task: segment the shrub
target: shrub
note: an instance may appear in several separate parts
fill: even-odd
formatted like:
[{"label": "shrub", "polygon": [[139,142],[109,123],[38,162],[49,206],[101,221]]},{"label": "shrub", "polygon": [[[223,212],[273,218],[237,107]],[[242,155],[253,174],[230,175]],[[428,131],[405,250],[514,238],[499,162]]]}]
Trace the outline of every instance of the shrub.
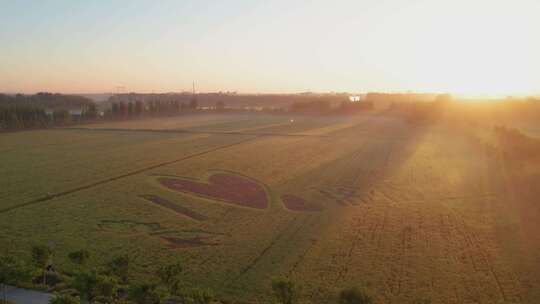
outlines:
[{"label": "shrub", "polygon": [[275,297],[278,302],[282,304],[291,304],[296,302],[297,294],[297,289],[293,281],[286,279],[277,278],[272,280],[272,290]]},{"label": "shrub", "polygon": [[49,304],[79,304],[81,303],[79,299],[70,295],[64,294],[57,294],[52,298],[50,299]]},{"label": "shrub", "polygon": [[211,290],[207,289],[195,288],[184,291],[180,293],[182,294],[178,297],[181,301],[181,303],[190,304],[207,304],[212,303],[213,299],[214,301],[214,296]]},{"label": "shrub", "polygon": [[77,250],[79,251],[70,252],[68,256],[71,261],[76,264],[83,266],[85,265],[90,257],[90,253],[86,250]]},{"label": "shrub", "polygon": [[113,275],[119,278],[122,283],[127,283],[128,281],[130,259],[128,255],[123,255],[113,258],[108,264],[109,272]]},{"label": "shrub", "polygon": [[133,302],[139,304],[157,304],[161,303],[166,296],[167,295],[166,291],[161,288],[156,284],[150,283],[140,283],[142,284],[131,285],[128,294],[128,298]]},{"label": "shrub", "polygon": [[372,304],[373,302],[371,296],[364,291],[356,287],[355,287],[345,289],[340,293],[339,298],[339,304]]}]

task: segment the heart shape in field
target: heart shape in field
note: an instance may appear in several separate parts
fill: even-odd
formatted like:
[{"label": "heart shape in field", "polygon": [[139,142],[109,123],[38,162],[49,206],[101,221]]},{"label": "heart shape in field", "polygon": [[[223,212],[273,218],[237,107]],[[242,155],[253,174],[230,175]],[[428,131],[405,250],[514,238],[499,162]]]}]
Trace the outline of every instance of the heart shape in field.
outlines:
[{"label": "heart shape in field", "polygon": [[162,177],[158,178],[158,182],[165,187],[173,190],[196,195],[221,201],[229,204],[258,209],[264,209],[268,206],[268,202],[266,192],[264,188],[256,182],[247,178],[230,174],[222,173],[217,173],[210,176],[207,183],[189,180],[166,177]]}]

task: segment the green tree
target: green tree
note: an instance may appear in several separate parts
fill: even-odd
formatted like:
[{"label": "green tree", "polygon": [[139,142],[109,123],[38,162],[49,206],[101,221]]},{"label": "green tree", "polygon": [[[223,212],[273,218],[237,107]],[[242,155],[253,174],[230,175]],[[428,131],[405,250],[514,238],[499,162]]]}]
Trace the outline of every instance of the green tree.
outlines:
[{"label": "green tree", "polygon": [[0,285],[2,292],[3,299],[6,301],[6,285],[11,284],[15,285],[21,283],[26,283],[31,281],[35,274],[30,267],[29,268],[26,264],[12,256],[0,256]]},{"label": "green tree", "polygon": [[176,263],[162,266],[158,269],[157,274],[162,284],[167,287],[169,292],[173,295],[177,295],[178,290],[180,281],[179,276],[183,270],[182,265],[178,262]]},{"label": "green tree", "polygon": [[272,290],[275,297],[278,302],[282,304],[292,304],[296,302],[297,296],[297,288],[293,281],[288,279],[276,278],[272,282]]},{"label": "green tree", "polygon": [[84,271],[76,274],[74,278],[72,283],[72,287],[78,291],[80,296],[84,300],[89,301],[93,298],[94,292],[94,288],[95,290],[98,280],[98,275],[94,272],[84,272]]},{"label": "green tree", "polygon": [[91,272],[83,271],[76,274],[72,284],[72,287],[78,291],[82,299],[86,301],[93,301],[96,299],[100,299],[106,302],[111,302],[116,296],[118,288],[118,283],[116,279],[111,277],[99,274],[93,271]]},{"label": "green tree", "polygon": [[140,283],[142,284],[131,285],[128,291],[128,298],[133,302],[139,304],[160,304],[164,300],[167,295],[166,291],[160,288],[157,284],[149,283]]},{"label": "green tree", "polygon": [[339,299],[339,304],[372,304],[373,300],[369,294],[363,290],[362,290],[357,287],[353,287],[351,288],[347,288],[340,292]]},{"label": "green tree", "polygon": [[32,248],[31,252],[32,256],[32,259],[34,266],[42,271],[43,279],[43,284],[46,285],[46,277],[47,267],[51,265],[52,252],[51,251],[47,246],[43,245],[37,245],[33,247]]},{"label": "green tree", "polygon": [[87,263],[90,257],[90,255],[89,251],[82,249],[80,250],[74,251],[68,254],[69,259],[74,263],[81,266],[85,266]]},{"label": "green tree", "polygon": [[94,299],[98,299],[106,300],[104,302],[110,302],[116,297],[118,289],[118,283],[116,279],[112,277],[102,275],[98,275],[97,278],[96,283],[92,291],[92,295]]},{"label": "green tree", "polygon": [[62,294],[55,294],[55,296],[49,300],[49,304],[80,304],[81,302],[79,299],[70,295]]},{"label": "green tree", "polygon": [[107,265],[110,273],[118,278],[123,283],[127,283],[128,281],[129,269],[130,260],[128,255],[121,255],[112,259]]}]

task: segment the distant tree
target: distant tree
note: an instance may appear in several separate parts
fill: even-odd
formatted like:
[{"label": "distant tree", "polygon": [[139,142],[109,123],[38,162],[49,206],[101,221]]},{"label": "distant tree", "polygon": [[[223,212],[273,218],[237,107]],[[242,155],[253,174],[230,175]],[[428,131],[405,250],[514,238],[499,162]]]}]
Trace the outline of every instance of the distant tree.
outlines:
[{"label": "distant tree", "polygon": [[79,299],[74,297],[70,295],[64,294],[55,294],[55,296],[50,299],[48,303],[51,304],[80,304],[81,302]]},{"label": "distant tree", "polygon": [[278,302],[282,304],[291,304],[296,303],[297,295],[297,288],[293,281],[287,279],[283,279],[277,278],[272,280],[272,290],[275,297]]},{"label": "distant tree", "polygon": [[29,128],[44,127],[48,124],[49,120],[48,116],[42,108],[36,106],[24,104],[25,105],[15,104],[11,104],[11,102],[7,102],[7,104],[0,104],[0,130],[5,129],[5,130]]},{"label": "distant tree", "polygon": [[373,302],[371,296],[364,291],[356,287],[351,287],[353,288],[347,288],[340,292],[339,299],[339,304],[372,304]]},{"label": "distant tree", "polygon": [[70,122],[70,114],[68,110],[66,109],[55,109],[53,112],[53,120],[55,124],[62,125],[66,124]]},{"label": "distant tree", "polygon": [[68,254],[69,259],[74,263],[79,265],[81,266],[85,266],[90,257],[90,255],[89,251],[83,249],[81,250],[74,251]]},{"label": "distant tree", "polygon": [[139,100],[138,99],[135,103],[135,110],[134,110],[136,118],[137,117],[141,117],[143,113],[144,109],[144,107],[143,103]]},{"label": "distant tree", "polygon": [[37,246],[33,246],[31,251],[32,255],[32,259],[34,266],[42,271],[43,279],[43,284],[46,285],[46,275],[47,269],[50,265],[51,263],[52,253],[50,249],[46,246],[44,245],[35,245]]},{"label": "distant tree", "polygon": [[217,101],[216,104],[216,110],[219,111],[223,111],[225,108],[225,104],[224,102],[220,100],[221,101]]},{"label": "distant tree", "polygon": [[128,104],[128,117],[131,118],[134,116],[135,111],[133,102],[130,101]]},{"label": "distant tree", "polygon": [[93,102],[89,104],[83,109],[82,116],[85,120],[95,120],[97,117],[97,108],[96,106]]},{"label": "distant tree", "polygon": [[149,283],[144,283],[140,284],[136,284],[129,287],[128,294],[128,298],[133,302],[139,304],[160,304],[164,299],[167,295],[166,291],[160,288],[157,284]]},{"label": "distant tree", "polygon": [[118,278],[119,278],[122,283],[127,283],[128,279],[129,272],[129,268],[130,260],[128,255],[123,255],[113,258],[107,265],[110,273]]},{"label": "distant tree", "polygon": [[169,293],[173,295],[177,295],[178,290],[180,281],[179,276],[183,270],[182,265],[178,262],[176,263],[162,266],[158,269],[157,274],[162,284],[168,288]]},{"label": "distant tree", "polygon": [[119,116],[123,119],[125,119],[127,115],[127,109],[126,105],[122,100],[119,104]]},{"label": "distant tree", "polygon": [[194,110],[198,108],[198,102],[196,97],[194,95],[190,101],[189,105],[189,109],[190,108]]},{"label": "distant tree", "polygon": [[115,118],[119,117],[119,107],[117,103],[115,102],[113,102],[112,105],[111,113],[113,118]]}]

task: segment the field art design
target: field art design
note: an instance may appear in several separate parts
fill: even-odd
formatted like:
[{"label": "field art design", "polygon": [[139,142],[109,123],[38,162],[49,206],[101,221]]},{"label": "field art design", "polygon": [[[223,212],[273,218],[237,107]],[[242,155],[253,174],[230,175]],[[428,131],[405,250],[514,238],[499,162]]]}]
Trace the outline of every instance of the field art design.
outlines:
[{"label": "field art design", "polygon": [[[160,185],[171,190],[189,194],[234,205],[256,209],[266,209],[269,204],[269,196],[265,186],[262,186],[260,182],[243,175],[222,171],[211,172],[206,183],[186,177],[168,176],[158,176],[157,180]],[[300,197],[294,195],[286,194],[281,196],[281,200],[285,208],[292,211],[315,212],[322,211],[322,207],[310,203]],[[156,204],[169,209],[198,221],[205,220],[204,216],[154,195],[141,195],[141,197]]]},{"label": "field art design", "polygon": [[206,182],[202,182],[180,178],[168,177],[158,177],[157,179],[160,184],[165,187],[172,190],[196,195],[197,196],[208,198],[229,204],[256,209],[265,209],[268,205],[268,201],[267,194],[264,188],[255,181],[243,176],[222,172],[211,174]]},{"label": "field art design", "polygon": [[162,225],[156,222],[141,222],[129,220],[103,220],[98,225],[99,228],[105,231],[111,231],[120,234],[142,234],[151,237],[156,237],[165,242],[168,247],[172,249],[192,247],[209,246],[216,246],[221,244],[219,237],[223,237],[227,236],[226,234],[217,232],[212,232],[199,229],[195,230],[177,230],[162,226]]}]

